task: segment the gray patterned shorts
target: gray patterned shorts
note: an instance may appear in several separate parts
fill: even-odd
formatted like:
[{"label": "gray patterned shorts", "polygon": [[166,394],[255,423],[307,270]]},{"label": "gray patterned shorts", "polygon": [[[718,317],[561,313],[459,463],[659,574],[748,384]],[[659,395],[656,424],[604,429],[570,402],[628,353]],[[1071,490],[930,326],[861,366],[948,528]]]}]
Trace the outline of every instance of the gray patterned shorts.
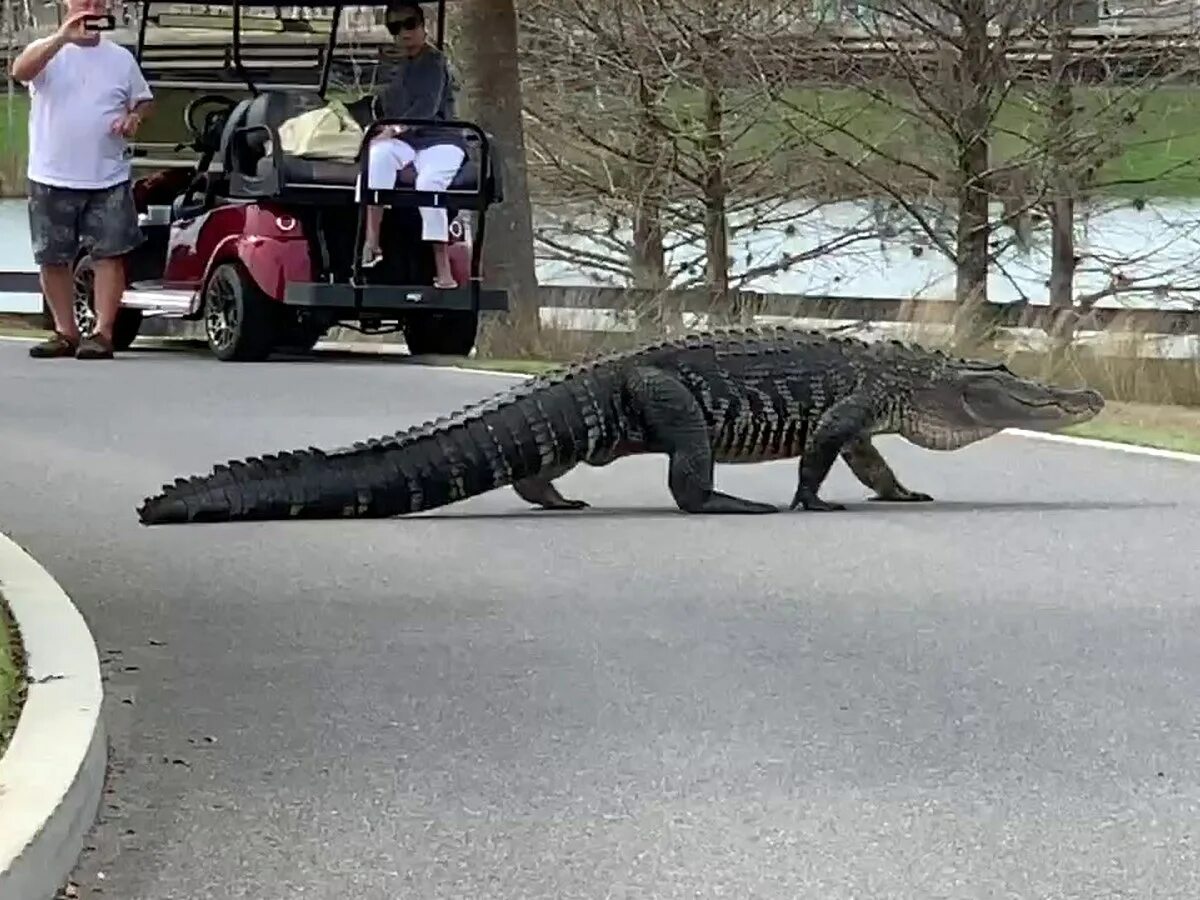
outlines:
[{"label": "gray patterned shorts", "polygon": [[34,261],[39,265],[71,264],[81,246],[86,246],[94,258],[121,256],[138,247],[145,238],[139,226],[130,182],[126,181],[106,189],[80,189],[51,186],[31,181],[29,185],[28,209]]}]

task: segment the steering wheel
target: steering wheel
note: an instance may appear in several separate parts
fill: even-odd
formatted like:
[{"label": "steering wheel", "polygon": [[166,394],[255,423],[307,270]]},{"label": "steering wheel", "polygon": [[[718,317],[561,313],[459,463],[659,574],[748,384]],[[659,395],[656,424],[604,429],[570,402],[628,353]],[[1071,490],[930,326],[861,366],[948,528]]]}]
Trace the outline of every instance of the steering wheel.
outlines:
[{"label": "steering wheel", "polygon": [[[191,100],[184,108],[183,115],[185,126],[192,138],[194,145],[199,149],[205,138],[206,134],[210,133],[214,118],[222,113],[226,115],[237,105],[237,101],[224,95],[214,94],[205,94]],[[214,110],[206,116],[203,126],[197,125],[194,119],[195,109],[207,103],[214,104],[224,109]]]}]

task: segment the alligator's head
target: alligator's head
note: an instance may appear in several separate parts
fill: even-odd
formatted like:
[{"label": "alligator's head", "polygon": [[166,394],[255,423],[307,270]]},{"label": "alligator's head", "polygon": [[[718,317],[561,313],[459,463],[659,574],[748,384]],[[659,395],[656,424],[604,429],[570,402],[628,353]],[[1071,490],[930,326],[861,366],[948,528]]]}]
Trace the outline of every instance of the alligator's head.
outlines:
[{"label": "alligator's head", "polygon": [[942,364],[933,366],[911,391],[908,405],[901,415],[900,433],[915,444],[931,449],[954,450],[994,434],[1006,428],[1051,431],[1092,419],[1104,408],[1104,400],[1098,392],[1088,389],[1071,389],[1054,386],[1015,374],[1002,364],[983,361],[943,359]]}]

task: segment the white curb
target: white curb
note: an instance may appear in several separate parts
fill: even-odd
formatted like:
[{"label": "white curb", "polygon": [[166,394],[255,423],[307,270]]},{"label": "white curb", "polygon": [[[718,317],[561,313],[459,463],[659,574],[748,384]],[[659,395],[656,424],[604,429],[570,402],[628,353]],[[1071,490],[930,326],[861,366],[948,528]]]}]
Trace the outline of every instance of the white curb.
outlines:
[{"label": "white curb", "polygon": [[12,740],[0,760],[0,897],[13,900],[51,900],[75,867],[87,833],[98,814],[106,768],[106,738],[101,719],[103,692],[97,647],[86,622],[59,584],[18,545],[0,531],[0,590],[13,614],[24,645],[29,681],[26,698]]},{"label": "white curb", "polygon": [[1053,433],[1049,433],[1016,429],[1006,429],[1003,433],[1015,436],[1060,443],[1076,446],[1110,450],[1135,455],[1141,455],[1183,462],[1200,463],[1200,454],[1190,453],[1121,442]]}]

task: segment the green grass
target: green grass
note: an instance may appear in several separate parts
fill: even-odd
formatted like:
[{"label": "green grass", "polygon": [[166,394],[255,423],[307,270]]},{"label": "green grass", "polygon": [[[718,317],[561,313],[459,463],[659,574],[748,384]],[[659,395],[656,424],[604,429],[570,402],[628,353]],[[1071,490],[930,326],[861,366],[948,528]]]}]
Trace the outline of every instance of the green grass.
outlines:
[{"label": "green grass", "polygon": [[27,150],[28,97],[23,93],[14,93],[11,103],[7,94],[0,96],[0,197],[24,196],[26,192],[25,181],[25,165]]},{"label": "green grass", "polygon": [[[1114,156],[1099,169],[1099,181],[1128,180],[1147,183],[1104,188],[1105,193],[1127,196],[1200,197],[1200,88],[1185,86],[1124,94],[1124,88],[1085,87],[1077,92],[1081,119],[1115,141]],[[737,108],[738,97],[730,97],[729,129],[749,128],[730,151],[733,161],[777,156],[772,167],[778,175],[807,159],[811,167],[813,149],[793,137],[789,152],[773,153],[787,135],[796,131],[784,122],[787,118],[802,134],[816,137],[839,154],[861,153],[861,146],[850,136],[835,134],[827,123],[838,123],[873,146],[881,146],[902,160],[949,172],[946,138],[903,112],[911,100],[877,101],[856,88],[830,89],[795,88],[787,92],[787,102],[827,124],[815,123],[799,112],[782,109],[763,114],[761,102],[753,105],[757,111]],[[0,96],[0,195],[24,195],[23,175],[27,141],[28,97],[19,91],[10,105],[7,95]],[[1036,99],[1030,90],[1012,92],[997,117],[993,151],[996,164],[1012,158],[1037,139],[1046,124],[1031,102]],[[147,140],[178,140],[183,133],[182,108],[193,92],[163,91],[158,98],[155,112],[140,135]],[[700,139],[702,104],[698,93],[679,91],[670,102],[674,131],[687,141]],[[581,95],[574,105],[586,113],[595,100]],[[1119,122],[1122,112],[1139,107],[1132,123]],[[890,178],[905,167],[888,165]]]},{"label": "green grass", "polygon": [[[814,178],[819,171],[845,174],[840,166],[828,164],[809,142],[815,140],[838,158],[854,158],[892,184],[903,178],[924,184],[916,166],[937,172],[943,191],[951,187],[955,151],[943,129],[929,126],[907,110],[931,117],[919,101],[893,93],[888,100],[875,99],[859,88],[834,89],[793,88],[784,92],[784,103],[773,108],[758,100],[729,96],[728,132],[740,134],[727,156],[732,163],[771,160],[768,184],[786,175]],[[1077,129],[1099,133],[1109,144],[1096,175],[1098,191],[1107,195],[1178,197],[1200,196],[1200,89],[1190,86],[1152,90],[1100,87],[1077,89]],[[1010,92],[995,118],[992,142],[993,167],[1019,158],[1036,168],[1047,168],[1039,139],[1048,129],[1043,100],[1031,87]],[[611,131],[604,139],[629,143],[626,125],[631,99],[612,97],[599,104],[593,95],[570,97],[569,105],[581,126],[602,134],[606,115]],[[677,91],[664,111],[672,135],[690,156],[699,157],[703,125],[703,101],[698,91]],[[576,164],[596,168],[583,151],[565,150]],[[868,148],[877,148],[899,162],[878,157],[861,162]],[[558,126],[540,139],[554,142]],[[1142,183],[1112,185],[1115,180]],[[1129,112],[1137,112],[1130,122],[1124,119]]]},{"label": "green grass", "polygon": [[1185,407],[1127,403],[1110,403],[1099,417],[1088,423],[1063,430],[1065,434],[1190,453],[1200,454],[1200,409]]},{"label": "green grass", "polygon": [[523,359],[477,358],[465,359],[450,357],[430,357],[430,361],[436,364],[443,364],[466,369],[474,369],[533,375],[547,373],[561,368],[566,363],[549,360]]},{"label": "green grass", "polygon": [[2,596],[0,596],[0,756],[2,756],[15,728],[24,699],[25,677],[24,655],[19,643],[19,635]]}]

